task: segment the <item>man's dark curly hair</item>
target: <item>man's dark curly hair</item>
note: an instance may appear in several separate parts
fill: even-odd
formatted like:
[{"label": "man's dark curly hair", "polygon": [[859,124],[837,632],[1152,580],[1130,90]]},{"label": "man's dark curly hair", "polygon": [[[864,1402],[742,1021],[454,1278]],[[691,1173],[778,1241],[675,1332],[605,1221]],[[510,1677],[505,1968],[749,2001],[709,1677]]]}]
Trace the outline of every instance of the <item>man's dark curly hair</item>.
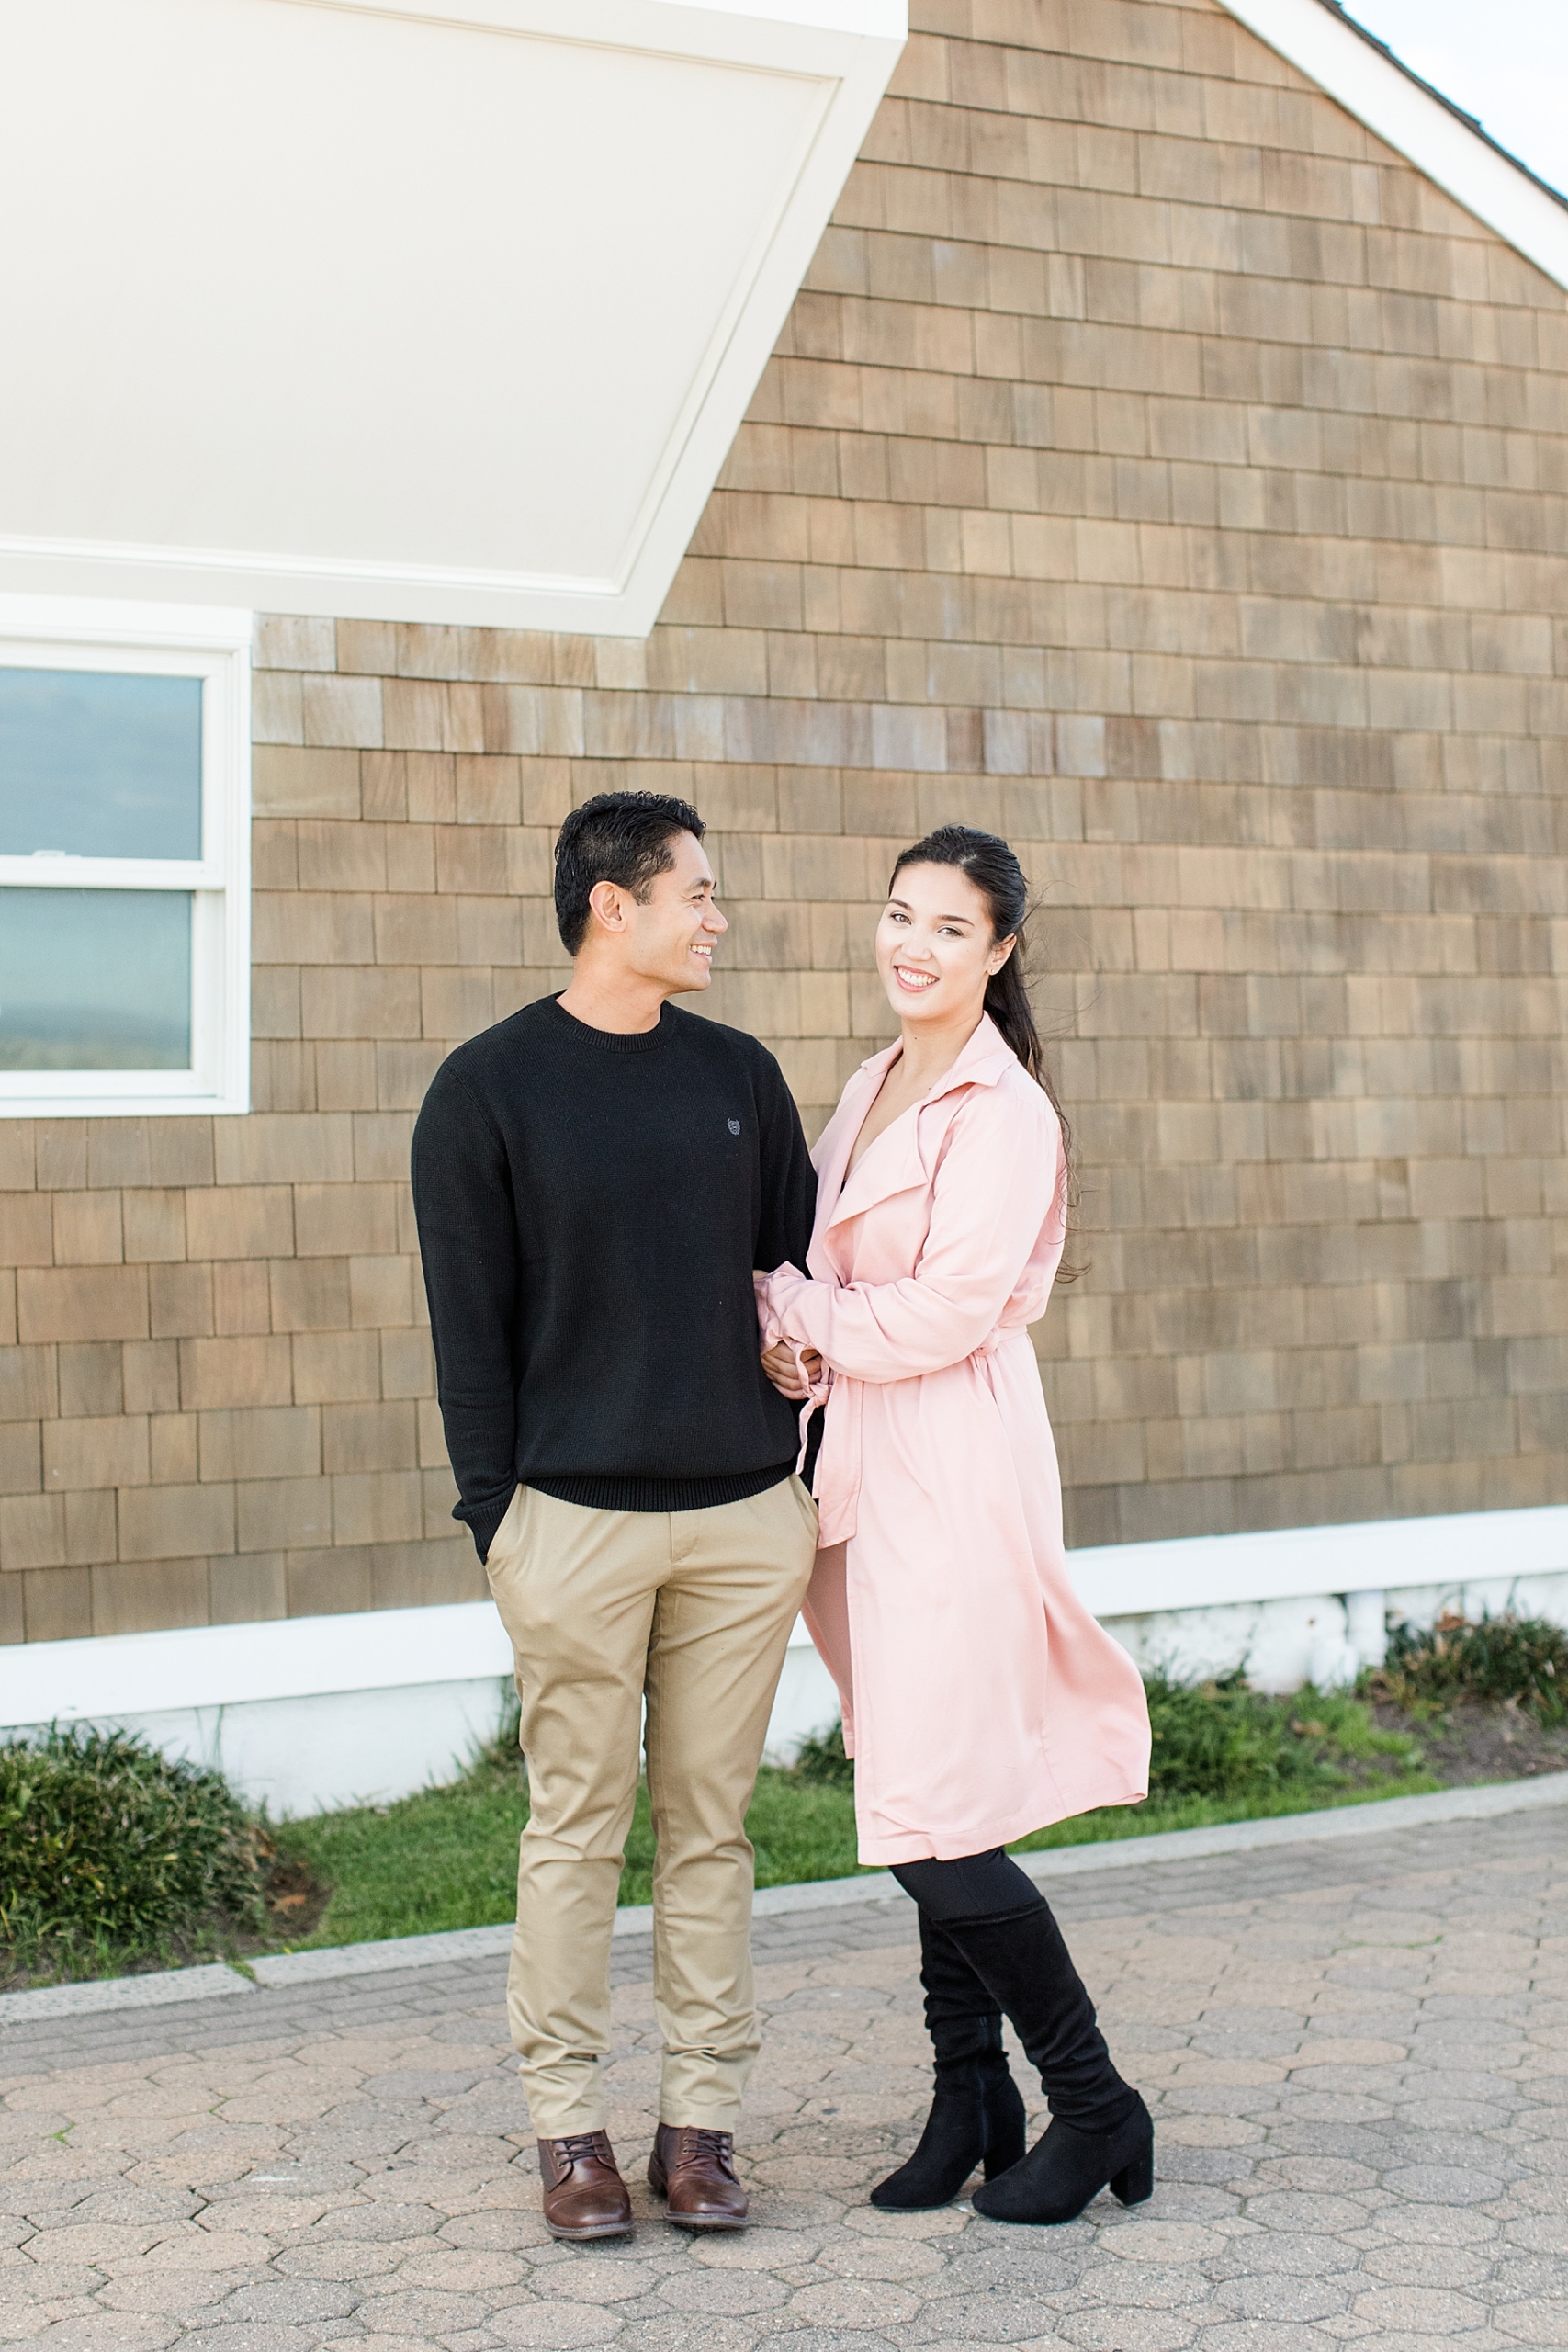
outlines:
[{"label": "man's dark curly hair", "polygon": [[620,791],[596,795],[566,818],[556,842],[554,896],[558,932],[568,954],[576,956],[587,933],[592,889],[600,882],[613,882],[643,902],[656,876],[673,867],[671,842],[682,830],[701,841],[706,827],[693,807],[675,797],[640,791]]}]

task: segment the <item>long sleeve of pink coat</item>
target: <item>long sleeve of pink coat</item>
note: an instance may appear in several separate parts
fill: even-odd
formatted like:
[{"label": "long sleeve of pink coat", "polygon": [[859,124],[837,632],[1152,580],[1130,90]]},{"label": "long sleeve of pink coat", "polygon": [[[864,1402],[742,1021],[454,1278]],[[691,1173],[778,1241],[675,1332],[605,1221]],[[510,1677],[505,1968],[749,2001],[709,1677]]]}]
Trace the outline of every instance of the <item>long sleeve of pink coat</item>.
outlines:
[{"label": "long sleeve of pink coat", "polygon": [[[1035,1092],[1035,1115],[1021,1119],[1019,1094],[976,1086],[952,1125],[934,1181],[927,1235],[914,1275],[885,1283],[840,1286],[808,1279],[791,1265],[780,1269],[764,1283],[770,1333],[818,1350],[831,1370],[852,1379],[882,1385],[937,1371],[964,1360],[990,1336],[1027,1271],[1036,1277],[1042,1300],[1065,1238],[1055,1200],[1059,1181],[1059,1125],[1044,1092]],[[1055,1248],[1043,1261],[1037,1257],[1043,1232],[1055,1234]]]}]

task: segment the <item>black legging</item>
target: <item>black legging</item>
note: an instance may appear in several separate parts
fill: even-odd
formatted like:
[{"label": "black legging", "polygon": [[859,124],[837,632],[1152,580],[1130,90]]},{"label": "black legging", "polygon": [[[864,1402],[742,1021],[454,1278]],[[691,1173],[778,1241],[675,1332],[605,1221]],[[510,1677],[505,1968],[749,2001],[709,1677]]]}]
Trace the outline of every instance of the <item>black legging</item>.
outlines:
[{"label": "black legging", "polygon": [[940,1924],[1013,1915],[1043,1902],[1038,1889],[1000,1846],[975,1855],[943,1860],[931,1859],[892,1866],[892,1875],[930,1917]]}]

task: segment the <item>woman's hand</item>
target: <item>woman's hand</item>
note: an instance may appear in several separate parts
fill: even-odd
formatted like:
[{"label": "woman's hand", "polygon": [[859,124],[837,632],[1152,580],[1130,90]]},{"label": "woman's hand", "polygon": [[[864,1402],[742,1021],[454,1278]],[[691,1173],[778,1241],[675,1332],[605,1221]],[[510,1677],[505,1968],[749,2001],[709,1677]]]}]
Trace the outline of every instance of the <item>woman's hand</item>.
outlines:
[{"label": "woman's hand", "polygon": [[821,1358],[816,1350],[807,1348],[800,1351],[800,1361],[806,1374],[804,1380],[795,1360],[795,1351],[788,1342],[781,1340],[761,1351],[761,1361],[767,1378],[782,1395],[793,1401],[804,1401],[809,1393],[807,1380],[814,1384],[820,1377],[822,1367]]}]

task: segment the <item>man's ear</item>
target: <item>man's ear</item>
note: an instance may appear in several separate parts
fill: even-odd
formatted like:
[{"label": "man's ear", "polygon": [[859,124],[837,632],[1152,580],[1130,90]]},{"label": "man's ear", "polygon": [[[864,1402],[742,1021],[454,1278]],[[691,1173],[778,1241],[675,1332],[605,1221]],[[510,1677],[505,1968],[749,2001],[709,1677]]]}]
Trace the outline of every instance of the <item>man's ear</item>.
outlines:
[{"label": "man's ear", "polygon": [[590,894],[589,904],[592,917],[604,930],[617,933],[626,932],[629,924],[625,903],[626,895],[619,886],[608,881],[602,881],[594,885]]}]

